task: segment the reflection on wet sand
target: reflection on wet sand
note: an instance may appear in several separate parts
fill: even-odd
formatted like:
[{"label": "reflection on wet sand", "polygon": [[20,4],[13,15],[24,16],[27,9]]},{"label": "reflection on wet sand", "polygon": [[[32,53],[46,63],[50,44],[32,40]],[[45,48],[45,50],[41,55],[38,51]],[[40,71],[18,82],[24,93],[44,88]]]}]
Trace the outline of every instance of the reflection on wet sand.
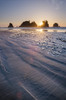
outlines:
[{"label": "reflection on wet sand", "polygon": [[3,100],[66,100],[66,52],[66,44],[60,40],[59,40],[62,36],[62,39],[66,39],[65,37],[66,35],[64,32],[52,32],[44,31],[44,29],[23,29],[25,30],[19,29],[12,29],[14,30],[0,31],[0,92],[0,99]]}]

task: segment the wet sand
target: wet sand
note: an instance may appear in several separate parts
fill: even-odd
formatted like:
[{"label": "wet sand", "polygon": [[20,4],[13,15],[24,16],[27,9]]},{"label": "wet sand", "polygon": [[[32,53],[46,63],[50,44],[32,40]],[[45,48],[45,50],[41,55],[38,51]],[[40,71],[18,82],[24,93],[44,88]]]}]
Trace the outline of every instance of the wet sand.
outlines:
[{"label": "wet sand", "polygon": [[5,30],[7,31],[0,31],[0,99],[3,100],[66,100],[66,58],[62,56],[52,56],[48,54],[47,53],[46,51],[42,52],[41,52],[40,48],[36,45],[30,45],[31,41],[27,42],[25,42],[29,40],[29,39],[25,41],[24,38],[14,38],[12,37],[15,32],[9,31]]}]

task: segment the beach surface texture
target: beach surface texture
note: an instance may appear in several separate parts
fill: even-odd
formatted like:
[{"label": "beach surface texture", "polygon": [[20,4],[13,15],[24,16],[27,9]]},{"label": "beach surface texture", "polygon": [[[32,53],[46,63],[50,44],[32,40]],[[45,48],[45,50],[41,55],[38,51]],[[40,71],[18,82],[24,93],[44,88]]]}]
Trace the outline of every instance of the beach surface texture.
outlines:
[{"label": "beach surface texture", "polygon": [[66,100],[66,30],[64,29],[50,29],[32,28],[15,28],[11,29],[0,29],[0,100]]}]

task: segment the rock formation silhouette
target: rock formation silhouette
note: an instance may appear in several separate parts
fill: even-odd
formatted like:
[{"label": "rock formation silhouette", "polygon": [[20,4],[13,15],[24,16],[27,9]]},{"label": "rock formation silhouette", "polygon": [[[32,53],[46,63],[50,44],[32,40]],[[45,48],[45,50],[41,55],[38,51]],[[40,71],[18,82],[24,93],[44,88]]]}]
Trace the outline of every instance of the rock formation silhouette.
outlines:
[{"label": "rock formation silhouette", "polygon": [[13,24],[11,23],[10,22],[8,28],[13,28]]},{"label": "rock formation silhouette", "polygon": [[19,26],[22,27],[30,27],[30,21],[25,21]]},{"label": "rock formation silhouette", "polygon": [[35,21],[34,21],[30,23],[30,21],[25,21],[18,27],[37,27],[37,25]]},{"label": "rock formation silhouette", "polygon": [[37,25],[35,21],[34,21],[30,23],[30,26],[33,27],[37,27]]},{"label": "rock formation silhouette", "polygon": [[43,25],[40,26],[42,27],[49,27],[48,21],[46,19],[44,22],[43,20]]},{"label": "rock formation silhouette", "polygon": [[54,23],[53,26],[54,27],[59,27],[58,23]]}]

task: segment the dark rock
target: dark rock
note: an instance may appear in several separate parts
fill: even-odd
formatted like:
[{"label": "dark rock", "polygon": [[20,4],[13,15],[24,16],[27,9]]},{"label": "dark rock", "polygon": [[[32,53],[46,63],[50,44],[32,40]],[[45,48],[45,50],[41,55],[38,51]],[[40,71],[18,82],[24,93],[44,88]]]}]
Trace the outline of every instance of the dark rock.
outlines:
[{"label": "dark rock", "polygon": [[37,27],[37,24],[34,22],[29,23],[31,22],[29,21],[25,21],[18,27]]},{"label": "dark rock", "polygon": [[54,27],[59,27],[58,23],[54,23],[53,26]]},{"label": "dark rock", "polygon": [[10,22],[8,28],[13,28],[13,24],[11,23]]},{"label": "dark rock", "polygon": [[46,20],[47,21],[43,21],[43,25],[40,27],[49,27],[48,21]]},{"label": "dark rock", "polygon": [[37,24],[33,21],[34,22],[30,23],[30,26],[33,27],[37,27]]}]

